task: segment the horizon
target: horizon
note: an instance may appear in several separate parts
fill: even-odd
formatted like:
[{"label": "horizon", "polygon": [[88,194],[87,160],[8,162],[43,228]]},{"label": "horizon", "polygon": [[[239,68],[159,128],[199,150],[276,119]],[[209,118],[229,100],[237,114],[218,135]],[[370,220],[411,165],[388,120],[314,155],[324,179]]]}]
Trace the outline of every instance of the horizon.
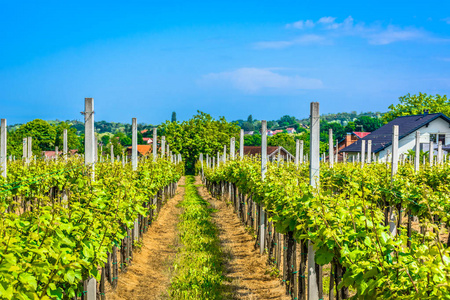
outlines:
[{"label": "horizon", "polygon": [[38,118],[45,120],[81,120],[85,97],[94,97],[97,119],[126,123],[134,117],[145,124],[159,124],[170,118],[170,112],[177,111],[177,120],[187,120],[199,110],[207,112],[215,118],[225,115],[227,120],[245,119],[250,113],[257,119],[272,120],[284,115],[294,115],[297,119],[309,116],[309,103],[315,101],[321,104],[321,114],[350,111],[387,111],[390,104],[395,104],[402,95],[423,93],[449,95],[450,86],[450,4],[434,0],[425,4],[405,1],[368,3],[352,1],[343,4],[329,1],[325,3],[286,1],[275,3],[257,1],[209,3],[203,1],[162,3],[155,2],[126,4],[105,1],[68,3],[49,1],[44,5],[31,1],[5,3],[0,14],[0,26],[8,29],[0,33],[0,99],[2,106],[1,118],[6,118],[11,125]]}]

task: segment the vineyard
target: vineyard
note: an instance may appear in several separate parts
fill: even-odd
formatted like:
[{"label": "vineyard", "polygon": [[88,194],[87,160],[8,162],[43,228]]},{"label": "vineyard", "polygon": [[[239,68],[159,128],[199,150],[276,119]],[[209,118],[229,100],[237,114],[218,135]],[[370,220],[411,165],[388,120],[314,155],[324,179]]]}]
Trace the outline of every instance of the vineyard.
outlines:
[{"label": "vineyard", "polygon": [[[266,122],[262,121],[262,152],[252,156],[244,156],[242,129],[237,156],[235,136],[230,136],[229,153],[226,145],[219,144],[223,152],[201,154],[196,161],[185,162],[171,151],[164,135],[160,140],[160,147],[153,147],[153,155],[137,156],[136,119],[132,119],[133,137],[130,159],[124,153],[121,161],[112,154],[105,156],[98,146],[94,136],[92,99],[87,98],[85,112],[86,138],[84,155],[69,155],[65,144],[63,155],[50,159],[37,159],[30,156],[31,138],[24,139],[23,160],[6,160],[4,142],[1,146],[3,175],[0,179],[0,208],[2,212],[0,259],[0,299],[61,299],[104,300],[126,295],[126,299],[269,299],[287,297],[294,299],[450,299],[450,234],[449,205],[450,163],[441,157],[420,160],[411,156],[398,160],[398,127],[394,126],[391,161],[371,161],[372,153],[362,151],[357,161],[337,163],[333,158],[331,137],[328,160],[323,154],[320,162],[318,122],[314,122],[314,110],[311,119],[310,155],[303,156],[303,142],[298,141],[294,160],[277,158],[269,162],[267,154]],[[169,274],[158,290],[165,290],[166,296],[148,295],[144,285],[139,285],[139,298],[126,284],[127,269],[136,268],[135,260],[141,264],[133,276],[139,280],[146,268],[153,268],[150,258],[134,259],[146,242],[144,237],[157,221],[165,204],[175,196],[178,187],[184,191],[162,216],[173,225],[173,232],[160,226],[158,233],[164,233],[159,252],[156,246],[150,249],[168,261],[170,266],[163,266]],[[241,282],[231,284],[229,262],[233,260],[248,264],[255,282],[245,285]],[[241,231],[224,226],[234,219],[224,212],[230,204]],[[242,247],[246,252],[234,256],[223,246],[231,241],[234,247]],[[194,165],[197,177],[185,175],[185,165]],[[260,259],[264,259],[264,267],[251,267]],[[242,268],[236,277],[251,277]],[[270,283],[274,291],[257,288]],[[253,290],[250,297],[236,291]],[[248,237],[253,241],[250,249],[244,240]],[[5,125],[2,119],[2,141]],[[154,128],[154,142],[158,139]],[[207,199],[208,191],[213,198]],[[217,201],[223,203],[216,208]]]}]

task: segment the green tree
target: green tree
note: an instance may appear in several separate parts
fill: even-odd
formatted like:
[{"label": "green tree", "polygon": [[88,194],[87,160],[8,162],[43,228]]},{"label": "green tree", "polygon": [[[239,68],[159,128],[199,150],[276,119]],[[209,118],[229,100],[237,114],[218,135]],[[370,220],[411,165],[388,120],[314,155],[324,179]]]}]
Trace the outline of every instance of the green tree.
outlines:
[{"label": "green tree", "polygon": [[143,135],[139,132],[137,134],[137,144],[140,145],[146,144],[143,139]]},{"label": "green tree", "polygon": [[223,144],[229,147],[230,137],[235,137],[238,145],[239,128],[238,124],[227,122],[223,116],[218,120],[214,119],[208,114],[198,111],[198,114],[189,120],[181,123],[175,122],[167,122],[160,126],[161,131],[165,132],[166,139],[174,153],[180,153],[185,161],[186,171],[189,175],[193,173],[195,163],[198,158],[200,153],[212,155],[217,155],[218,151],[223,151]]},{"label": "green tree", "polygon": [[279,133],[271,137],[270,135],[268,138],[268,145],[271,146],[281,146],[284,148],[293,155],[295,155],[296,145],[295,137],[292,135],[287,134],[289,133]]},{"label": "green tree", "polygon": [[[80,141],[78,136],[77,135],[77,129],[71,126],[73,125],[67,122],[60,122],[56,127],[56,131],[55,146],[58,146],[59,150],[59,151],[63,151],[63,133],[64,129],[67,129],[67,138],[68,150],[74,149],[78,149],[80,146]],[[83,146],[84,148],[84,143]]]},{"label": "green tree", "polygon": [[250,114],[247,119],[247,122],[252,123],[253,123],[253,118],[251,114]]},{"label": "green tree", "polygon": [[354,122],[355,126],[355,127],[359,125],[362,126],[362,131],[368,132],[372,132],[381,127],[382,125],[382,123],[380,119],[367,116],[361,116]]},{"label": "green tree", "polygon": [[172,116],[171,120],[172,122],[176,122],[177,120],[176,116],[176,112],[174,112],[176,111],[172,112]]},{"label": "green tree", "polygon": [[109,144],[110,140],[110,136],[106,134],[101,137],[101,142],[102,140],[103,145],[105,145],[105,146]]},{"label": "green tree", "polygon": [[18,157],[18,158],[22,156],[23,138],[32,137],[32,149],[33,155],[40,156],[42,151],[54,150],[55,148],[56,129],[47,122],[43,120],[39,119],[34,120],[22,125],[16,130],[8,134],[8,145],[7,149],[8,151],[8,155],[12,155]]},{"label": "green tree", "polygon": [[254,131],[255,127],[253,124],[254,123],[247,122],[243,122],[242,126],[240,127],[245,131]]},{"label": "green tree", "polygon": [[119,139],[116,137],[111,137],[109,146],[110,145],[112,144],[114,148],[113,149],[114,154],[115,156],[119,155],[122,156],[123,152],[122,152],[124,148],[120,143]]},{"label": "green tree", "polygon": [[398,117],[402,116],[422,114],[424,113],[424,110],[429,110],[429,113],[442,113],[450,117],[450,101],[446,95],[442,96],[438,95],[434,96],[423,93],[419,93],[419,95],[412,95],[408,94],[404,96],[399,98],[399,104],[395,105],[393,104],[389,106],[390,111],[383,115],[382,120],[385,123],[387,123]]},{"label": "green tree", "polygon": [[247,146],[261,146],[261,135],[259,134],[255,134],[253,135],[244,135],[244,145]]}]

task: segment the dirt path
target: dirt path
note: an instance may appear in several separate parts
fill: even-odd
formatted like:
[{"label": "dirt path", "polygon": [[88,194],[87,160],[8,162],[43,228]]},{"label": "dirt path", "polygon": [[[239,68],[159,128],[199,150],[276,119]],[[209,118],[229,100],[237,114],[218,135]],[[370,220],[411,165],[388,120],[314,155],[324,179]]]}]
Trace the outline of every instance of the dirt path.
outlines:
[{"label": "dirt path", "polygon": [[177,251],[178,243],[178,231],[177,229],[178,217],[182,210],[176,205],[184,198],[184,191],[185,177],[182,177],[179,182],[178,188],[174,197],[169,200],[162,208],[160,214],[144,236],[142,249],[134,254],[132,264],[128,269],[126,273],[119,273],[119,278],[117,290],[107,290],[106,297],[109,300],[139,300],[168,299],[167,292],[170,282],[170,270]]},{"label": "dirt path", "polygon": [[262,256],[254,248],[254,240],[246,231],[236,215],[233,211],[232,206],[227,206],[225,202],[211,197],[205,187],[200,185],[202,184],[199,176],[196,176],[196,183],[200,195],[218,209],[217,213],[212,215],[220,231],[220,238],[224,252],[229,254],[227,269],[227,276],[230,280],[230,284],[234,293],[235,299],[257,300],[272,299],[284,299],[288,300],[291,298],[286,296],[284,287],[281,284],[279,279],[274,278],[269,275],[270,267],[267,263],[267,256]]}]

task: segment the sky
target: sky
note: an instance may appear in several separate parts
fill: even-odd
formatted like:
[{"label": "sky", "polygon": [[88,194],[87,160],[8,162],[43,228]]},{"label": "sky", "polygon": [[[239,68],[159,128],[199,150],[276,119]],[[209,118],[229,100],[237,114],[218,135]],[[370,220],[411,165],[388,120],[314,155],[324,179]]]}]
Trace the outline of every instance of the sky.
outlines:
[{"label": "sky", "polygon": [[190,119],[199,109],[216,117],[225,116],[227,120],[246,119],[250,113],[256,119],[277,119],[285,114],[303,118],[308,117],[310,102],[319,101],[321,113],[387,111],[390,104],[396,104],[400,95],[420,93],[450,95],[450,1],[286,1],[195,1],[26,1],[0,0],[0,117],[8,119],[8,124],[22,123],[38,118],[46,120],[83,120],[84,97],[94,97],[95,120],[129,122],[135,116],[139,123],[157,124],[171,118],[172,111],[176,111],[178,120]]}]

